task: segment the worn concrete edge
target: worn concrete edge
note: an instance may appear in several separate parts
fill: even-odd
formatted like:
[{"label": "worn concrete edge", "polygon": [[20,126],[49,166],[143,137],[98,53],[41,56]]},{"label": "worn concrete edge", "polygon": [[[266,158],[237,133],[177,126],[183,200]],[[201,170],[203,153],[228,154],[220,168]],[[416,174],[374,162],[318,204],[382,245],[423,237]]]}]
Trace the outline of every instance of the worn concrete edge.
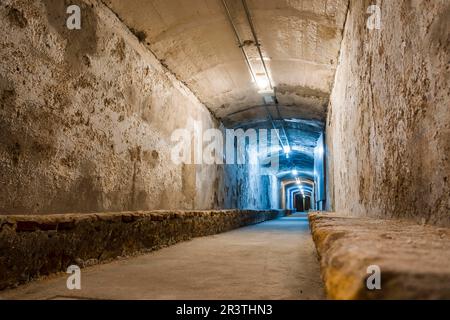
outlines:
[{"label": "worn concrete edge", "polygon": [[264,211],[248,210],[193,210],[189,211],[179,210],[155,210],[149,211],[77,214],[27,215],[8,215],[0,216],[0,290],[13,288],[31,281],[54,276],[65,271],[69,265],[76,264],[81,268],[147,253],[194,238],[216,234],[278,218],[287,214],[282,210],[268,210]]},{"label": "worn concrete edge", "polygon": [[[277,212],[283,215],[285,214],[285,210],[147,210],[139,211],[107,212],[85,213],[46,214],[20,215],[0,215],[0,233],[2,228],[7,226],[14,227],[17,232],[42,230],[44,231],[53,230],[57,230],[59,226],[64,225],[65,228],[67,223],[75,224],[82,221],[93,221],[130,222],[142,219],[150,219],[156,221],[160,221],[181,218],[187,218],[204,217],[220,215],[240,214],[245,215],[259,213],[268,213]],[[24,227],[22,230],[20,226]]]},{"label": "worn concrete edge", "polygon": [[[361,300],[382,299],[386,300],[405,299],[450,299],[450,254],[449,250],[450,236],[450,228],[445,228],[429,225],[421,225],[407,220],[393,219],[381,219],[343,215],[336,213],[311,212],[309,216],[310,228],[320,262],[321,272],[328,298],[339,300]],[[366,283],[369,276],[367,266],[378,265],[381,270],[381,290],[369,290]],[[433,246],[428,249],[429,243]]]}]

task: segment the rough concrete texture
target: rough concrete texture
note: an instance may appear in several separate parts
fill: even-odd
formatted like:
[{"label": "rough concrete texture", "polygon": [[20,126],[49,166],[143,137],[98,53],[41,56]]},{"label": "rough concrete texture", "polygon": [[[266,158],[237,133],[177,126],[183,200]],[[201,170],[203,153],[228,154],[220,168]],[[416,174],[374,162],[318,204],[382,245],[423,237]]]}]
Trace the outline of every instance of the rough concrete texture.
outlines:
[{"label": "rough concrete texture", "polygon": [[77,214],[26,216],[0,216],[0,289],[17,285],[39,277],[66,270],[69,265],[75,264],[81,267],[113,259],[119,257],[150,251],[195,237],[210,235],[276,218],[283,215],[283,211],[251,211],[225,210],[223,211],[172,211]]},{"label": "rough concrete texture", "polygon": [[450,2],[446,0],[420,1],[378,1],[382,14],[380,31],[366,29],[367,9],[373,1],[351,0],[345,29],[339,66],[337,72],[329,110],[327,128],[329,197],[334,201],[334,211],[356,215],[407,218],[428,223],[446,226],[450,226],[450,90]]},{"label": "rough concrete texture", "polygon": [[191,240],[141,256],[83,269],[81,273],[81,290],[66,290],[67,274],[41,281],[33,282],[15,289],[0,292],[0,299],[186,299],[190,300],[219,299],[324,299],[323,285],[320,278],[319,265],[313,242],[309,232],[307,217],[303,215],[295,215],[216,235]]},{"label": "rough concrete texture", "polygon": [[[252,79],[221,1],[199,0],[167,0],[163,1],[149,0],[105,0],[106,4],[131,28],[142,34],[145,43],[165,65],[190,87],[193,91],[218,118],[223,119],[229,114],[242,110],[250,106],[262,105],[262,97]],[[295,117],[321,119],[325,118],[326,107],[335,71],[348,0],[306,0],[298,1],[276,0],[248,0],[248,5],[274,85],[277,87],[277,96],[281,105],[295,106]],[[244,8],[240,0],[227,0],[232,17],[256,75],[264,74],[264,70],[256,49],[245,14]],[[258,109],[259,113],[265,114],[265,109]]]},{"label": "rough concrete texture", "polygon": [[279,191],[280,186],[276,176],[263,171],[258,165],[230,165],[225,167],[225,174],[224,189],[219,190],[219,200],[225,204],[227,208],[242,208],[258,210],[268,208],[275,209],[280,208],[280,196]]},{"label": "rough concrete texture", "polygon": [[[350,217],[332,213],[328,214],[312,213],[309,217],[312,233],[320,259],[322,274],[328,297],[334,299],[450,299],[450,229],[424,225],[418,225],[407,220],[390,220],[361,217]],[[367,290],[366,279],[373,273],[367,274],[367,268],[372,265],[380,266],[381,273],[381,290]]]},{"label": "rough concrete texture", "polygon": [[101,1],[71,1],[81,6],[82,30],[67,30],[66,25],[66,2],[58,0],[29,1],[21,0],[7,0],[0,3],[0,27],[3,31],[0,41],[0,131],[0,214],[86,212],[161,209],[208,209],[217,207],[217,180],[220,175],[216,166],[175,165],[170,161],[171,134],[174,129],[186,127],[186,115],[201,122],[204,129],[217,127],[217,122],[186,86],[179,82],[119,20]]}]

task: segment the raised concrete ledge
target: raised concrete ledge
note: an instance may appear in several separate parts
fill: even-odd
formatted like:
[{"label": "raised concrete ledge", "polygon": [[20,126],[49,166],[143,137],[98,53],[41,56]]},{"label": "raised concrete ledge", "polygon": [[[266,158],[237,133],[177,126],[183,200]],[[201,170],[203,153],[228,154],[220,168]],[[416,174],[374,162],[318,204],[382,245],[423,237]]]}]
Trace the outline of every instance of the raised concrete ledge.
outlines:
[{"label": "raised concrete ledge", "polygon": [[80,214],[34,215],[20,215],[0,216],[0,290],[18,285],[43,276],[58,272],[64,272],[69,265],[74,264],[82,267],[126,256],[144,253],[196,237],[211,235],[283,216],[285,211],[219,210],[215,211],[163,211]]},{"label": "raised concrete ledge", "polygon": [[[441,228],[432,226],[415,224],[409,221],[397,220],[389,220],[343,216],[335,213],[311,213],[309,217],[313,238],[320,258],[321,270],[328,297],[332,299],[450,299],[450,228]],[[371,265],[378,265],[381,270],[381,290],[367,290],[366,281],[368,276],[367,269]]]}]

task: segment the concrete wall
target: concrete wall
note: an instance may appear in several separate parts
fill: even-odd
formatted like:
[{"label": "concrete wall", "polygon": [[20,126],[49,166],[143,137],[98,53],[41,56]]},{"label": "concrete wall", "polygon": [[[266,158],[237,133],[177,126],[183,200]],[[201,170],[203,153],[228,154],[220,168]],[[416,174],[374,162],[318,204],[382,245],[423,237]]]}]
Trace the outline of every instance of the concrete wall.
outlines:
[{"label": "concrete wall", "polygon": [[314,149],[314,194],[313,192],[314,203],[313,205],[315,209],[320,210],[325,210],[326,205],[325,178],[325,159],[324,155],[325,147],[325,138],[324,134],[321,134],[317,142],[317,145]]},{"label": "concrete wall", "polygon": [[333,203],[334,210],[356,215],[364,215],[406,218],[433,224],[450,225],[450,107],[450,2],[446,0],[422,1],[375,1],[382,7],[381,30],[370,30],[366,29],[367,8],[373,1],[352,0],[345,29],[340,59],[330,103],[327,127],[328,166],[330,188],[328,194]]},{"label": "concrete wall", "polygon": [[65,27],[67,18],[65,1],[57,0],[30,1],[26,0],[6,0],[0,2],[0,26],[2,33],[0,40],[0,132],[0,214],[23,213],[49,213],[167,209],[206,209],[218,206],[217,189],[222,169],[214,166],[174,165],[170,160],[170,136],[174,129],[184,127],[186,116],[202,122],[203,128],[217,127],[217,123],[204,106],[186,87],[162,66],[138,38],[124,26],[114,14],[99,1],[75,0],[69,3],[81,5],[82,30],[69,30]]},{"label": "concrete wall", "polygon": [[225,165],[225,176],[226,178],[225,189],[220,191],[224,199],[225,208],[239,208],[256,210],[275,209],[280,209],[280,189],[278,180],[275,176],[267,174],[259,166],[245,165]]},{"label": "concrete wall", "polygon": [[[225,127],[221,127],[224,140],[224,160],[225,164],[220,166],[223,170],[219,170],[220,174],[217,184],[221,186],[218,191],[218,202],[223,208],[230,209],[234,208],[255,210],[281,209],[280,198],[280,183],[275,175],[278,172],[270,167],[271,163],[266,163],[259,155],[260,146],[258,146],[258,140],[253,140],[244,136],[239,136],[238,132],[234,138],[234,160],[231,160],[232,155],[228,153],[227,143],[233,148],[232,136],[226,134]],[[238,145],[244,146],[242,152],[238,151]]]}]

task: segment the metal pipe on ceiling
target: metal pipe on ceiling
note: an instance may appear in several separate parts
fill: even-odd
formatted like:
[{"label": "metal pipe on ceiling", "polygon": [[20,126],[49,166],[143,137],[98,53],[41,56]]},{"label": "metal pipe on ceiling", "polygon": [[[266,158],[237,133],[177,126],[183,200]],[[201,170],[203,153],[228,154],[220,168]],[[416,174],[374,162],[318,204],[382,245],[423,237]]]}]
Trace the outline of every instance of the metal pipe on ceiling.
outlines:
[{"label": "metal pipe on ceiling", "polygon": [[[281,121],[284,121],[279,110],[274,87],[271,80],[266,63],[262,54],[261,47],[252,19],[246,0],[241,0],[251,31],[254,41],[256,47],[266,76],[270,87],[270,89],[274,90],[276,105],[276,109],[279,117]],[[229,8],[227,4],[226,0],[222,0],[223,5],[228,19],[232,28],[240,49],[243,55],[250,73],[254,82],[256,82],[256,75],[250,62],[250,60],[245,50],[244,49],[244,45],[240,37],[236,26],[234,22]],[[283,151],[285,151],[287,146],[289,150],[291,149],[288,136],[283,123],[281,124],[283,133],[285,137],[286,143],[286,147],[282,140],[278,129],[275,124],[272,116],[266,104],[265,106],[268,116],[269,120],[276,132],[278,138],[282,147]]]},{"label": "metal pipe on ceiling", "polygon": [[[264,58],[262,54],[261,47],[253,22],[246,0],[241,0],[244,8],[249,25],[254,39],[255,45],[257,48],[260,59],[262,64],[271,89],[274,90],[275,100],[275,104],[277,112],[279,117],[282,122],[281,124],[284,136],[285,136],[287,147],[289,150],[291,149],[288,136],[283,123],[283,119],[280,113],[276,96],[276,88],[273,87]],[[269,116],[273,125],[273,120],[270,114]]]},{"label": "metal pipe on ceiling", "polygon": [[264,105],[265,108],[268,115],[269,121],[271,122],[272,126],[275,131],[277,135],[278,139],[279,140],[283,150],[284,150],[285,147],[283,142],[279,133],[279,129],[277,128],[276,127],[274,121],[268,108],[267,105]]},{"label": "metal pipe on ceiling", "polygon": [[246,15],[255,43],[256,48],[257,46],[258,53],[262,63],[264,70],[265,73],[269,83],[270,89],[273,89],[273,85],[265,62],[261,51],[260,45],[252,19],[249,10],[246,0],[242,0],[242,2]]},{"label": "metal pipe on ceiling", "polygon": [[[256,75],[252,67],[248,56],[244,49],[244,44],[243,44],[238,31],[235,24],[234,24],[232,16],[228,6],[226,0],[221,0],[224,7],[226,14],[238,43],[239,48],[240,48],[254,82],[256,82]],[[275,125],[272,117],[269,111],[265,105],[268,115],[270,123],[271,121],[272,126],[275,130],[279,141],[284,150],[284,144]],[[263,62],[264,68],[265,68],[269,83],[272,89],[273,88],[271,82],[270,78],[267,72],[264,61]],[[261,51],[258,46],[260,56],[262,57]]]},{"label": "metal pipe on ceiling", "polygon": [[286,129],[285,131],[284,122],[284,118],[283,118],[279,109],[278,103],[276,103],[275,106],[277,113],[278,117],[282,123],[281,124],[282,129],[285,136],[288,148],[290,148],[289,138],[288,137]]},{"label": "metal pipe on ceiling", "polygon": [[249,58],[247,54],[244,49],[244,45],[242,42],[236,27],[234,23],[228,6],[226,2],[226,0],[222,0],[222,3],[225,9],[227,17],[231,25],[236,38],[238,43],[239,48],[240,48],[245,60],[250,73],[254,82],[256,83],[256,76],[254,71],[249,60]]}]

